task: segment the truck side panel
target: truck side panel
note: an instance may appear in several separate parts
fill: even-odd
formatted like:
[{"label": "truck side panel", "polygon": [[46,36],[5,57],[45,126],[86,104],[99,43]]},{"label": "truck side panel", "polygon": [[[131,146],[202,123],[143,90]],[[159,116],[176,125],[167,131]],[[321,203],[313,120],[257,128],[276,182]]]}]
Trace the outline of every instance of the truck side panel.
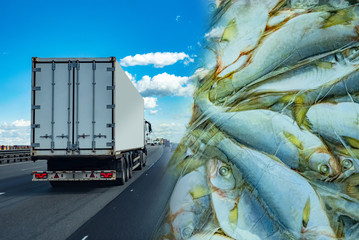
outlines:
[{"label": "truck side panel", "polygon": [[144,101],[143,99],[126,74],[122,69],[116,61],[115,68],[115,115],[115,151],[123,151],[127,150],[143,148],[144,146]]}]

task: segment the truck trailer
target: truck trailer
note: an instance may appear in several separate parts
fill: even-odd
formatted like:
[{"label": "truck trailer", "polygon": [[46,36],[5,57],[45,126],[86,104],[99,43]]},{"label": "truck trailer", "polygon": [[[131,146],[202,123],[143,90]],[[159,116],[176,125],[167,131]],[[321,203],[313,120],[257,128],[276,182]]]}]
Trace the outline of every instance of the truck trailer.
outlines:
[{"label": "truck trailer", "polygon": [[47,160],[47,171],[33,171],[33,181],[49,181],[52,186],[57,186],[66,181],[114,181],[122,186],[132,175],[132,171],[136,168],[140,170],[145,166],[147,156],[145,134],[146,129],[151,129],[150,123],[144,120],[144,100],[114,57],[106,58],[41,58],[33,57],[32,62],[31,145],[31,157],[33,161],[42,160]]}]

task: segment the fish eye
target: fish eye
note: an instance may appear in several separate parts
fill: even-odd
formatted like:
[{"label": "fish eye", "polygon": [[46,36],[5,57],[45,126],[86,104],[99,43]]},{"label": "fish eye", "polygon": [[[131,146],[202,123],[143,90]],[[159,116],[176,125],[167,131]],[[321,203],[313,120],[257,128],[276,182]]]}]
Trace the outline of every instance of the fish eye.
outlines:
[{"label": "fish eye", "polygon": [[193,229],[190,227],[185,227],[183,230],[182,228],[181,235],[183,239],[187,239],[191,237],[193,232]]},{"label": "fish eye", "polygon": [[326,174],[329,173],[329,166],[325,164],[321,165],[319,169],[322,174]]},{"label": "fish eye", "polygon": [[224,166],[222,166],[221,168],[220,166],[219,172],[221,176],[226,176],[230,173],[230,169],[228,167]]},{"label": "fish eye", "polygon": [[346,170],[350,169],[353,165],[353,162],[349,159],[345,159],[342,161],[342,165],[345,170]]}]

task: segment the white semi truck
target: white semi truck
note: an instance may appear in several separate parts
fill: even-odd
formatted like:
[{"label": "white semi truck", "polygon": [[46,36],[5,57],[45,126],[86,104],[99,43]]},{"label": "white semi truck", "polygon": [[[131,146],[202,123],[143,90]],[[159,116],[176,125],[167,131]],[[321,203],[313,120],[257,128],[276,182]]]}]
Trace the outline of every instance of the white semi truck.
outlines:
[{"label": "white semi truck", "polygon": [[146,162],[147,155],[145,137],[145,129],[152,129],[148,122],[144,120],[144,103],[143,99],[114,57],[108,58],[32,58],[32,94],[31,117],[31,156],[33,161],[42,160],[47,160],[47,171],[33,171],[33,181],[49,181],[53,187],[65,181],[91,181],[98,180],[115,181],[119,184],[123,184],[131,177],[134,169],[142,169]]}]

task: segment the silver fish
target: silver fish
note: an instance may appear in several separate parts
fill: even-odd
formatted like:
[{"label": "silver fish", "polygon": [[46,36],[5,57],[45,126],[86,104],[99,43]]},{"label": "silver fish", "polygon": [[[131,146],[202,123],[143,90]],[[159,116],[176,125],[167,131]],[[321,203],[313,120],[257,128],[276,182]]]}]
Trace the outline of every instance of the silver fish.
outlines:
[{"label": "silver fish", "polygon": [[[284,66],[292,65],[305,58],[344,47],[345,46],[355,43],[358,34],[356,31],[355,26],[359,24],[359,7],[355,5],[344,10],[340,10],[335,13],[325,12],[316,12],[300,15],[290,20],[278,30],[264,38],[248,60],[247,63],[242,66],[229,78],[224,77],[222,81],[226,81],[234,88],[221,92],[220,98],[230,94],[235,90],[242,88],[253,81],[278,68]],[[343,20],[339,17],[348,13],[352,18]]]},{"label": "silver fish", "polygon": [[345,141],[348,141],[348,144],[354,144],[354,147],[359,147],[359,104],[350,102],[337,103],[339,104],[324,103],[313,105],[308,111],[307,116],[312,126],[313,130],[317,132],[322,136],[334,142],[341,143],[341,140],[338,138],[344,138]]},{"label": "silver fish", "polygon": [[210,185],[212,189],[211,195],[213,208],[222,230],[228,235],[236,239],[287,239],[288,236],[286,236],[280,232],[279,227],[273,219],[269,218],[268,213],[261,204],[244,185],[243,179],[240,176],[235,166],[231,167],[230,165],[215,159],[211,159],[207,164]]},{"label": "silver fish", "polygon": [[303,171],[310,170],[317,172],[325,177],[332,177],[337,176],[340,172],[340,168],[338,162],[329,152],[327,148],[319,138],[315,135],[306,130],[302,130],[298,126],[290,117],[274,112],[267,110],[254,110],[238,112],[225,112],[223,108],[217,107],[210,102],[206,94],[202,94],[195,99],[196,103],[205,115],[218,127],[240,142],[249,146],[254,147],[269,154],[274,155],[290,167],[296,169]]},{"label": "silver fish", "polygon": [[329,221],[318,197],[316,193],[305,179],[282,164],[261,153],[239,145],[219,134],[217,146],[240,171],[248,183],[255,188],[259,195],[267,205],[273,215],[277,217],[278,221],[298,240],[304,233],[315,232],[318,236],[322,235],[326,237],[335,239],[335,235],[330,225]]},{"label": "silver fish", "polygon": [[206,171],[204,167],[199,167],[199,168],[181,177],[176,184],[170,199],[169,207],[172,232],[174,239],[187,239],[192,236],[193,232],[201,228],[207,219],[210,210],[209,203],[209,191],[206,179]]}]

